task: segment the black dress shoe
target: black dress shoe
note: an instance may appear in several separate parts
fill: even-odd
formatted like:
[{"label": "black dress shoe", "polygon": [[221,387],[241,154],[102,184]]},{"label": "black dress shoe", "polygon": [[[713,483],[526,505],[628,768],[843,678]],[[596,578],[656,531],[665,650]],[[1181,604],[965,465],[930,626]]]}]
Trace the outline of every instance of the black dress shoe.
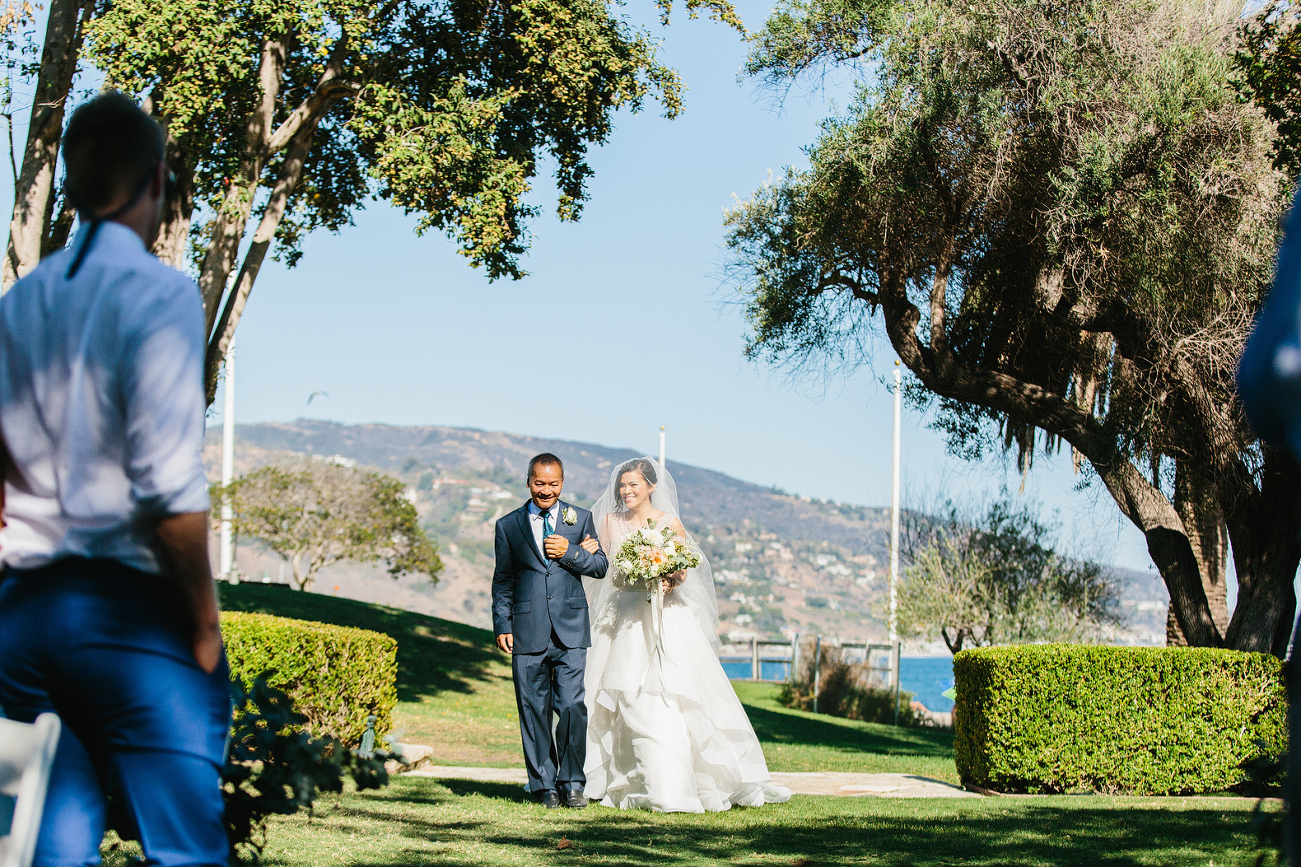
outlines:
[{"label": "black dress shoe", "polygon": [[588,799],[581,789],[571,789],[563,792],[563,798],[564,804],[568,807],[579,809],[585,808],[588,804]]},{"label": "black dress shoe", "polygon": [[560,799],[558,793],[553,789],[541,791],[537,795],[538,802],[548,809],[558,808],[560,805]]}]

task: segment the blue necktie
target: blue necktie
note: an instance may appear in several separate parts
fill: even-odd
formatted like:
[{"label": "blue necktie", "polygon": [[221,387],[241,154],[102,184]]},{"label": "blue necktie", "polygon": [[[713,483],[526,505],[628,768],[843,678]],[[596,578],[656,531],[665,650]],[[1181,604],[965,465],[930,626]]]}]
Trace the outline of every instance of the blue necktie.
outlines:
[{"label": "blue necktie", "polygon": [[544,558],[549,560],[550,558],[546,556],[545,549],[545,539],[551,535],[552,535],[553,529],[551,523],[549,510],[542,512],[543,528],[543,538],[544,544],[543,548]]}]

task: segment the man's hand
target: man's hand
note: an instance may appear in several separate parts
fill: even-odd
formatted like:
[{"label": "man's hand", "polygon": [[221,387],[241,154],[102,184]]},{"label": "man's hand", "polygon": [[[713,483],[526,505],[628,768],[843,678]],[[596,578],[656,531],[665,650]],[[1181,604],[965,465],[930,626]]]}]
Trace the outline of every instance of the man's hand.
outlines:
[{"label": "man's hand", "polygon": [[496,642],[499,649],[503,652],[509,654],[513,653],[513,633],[504,633],[496,635]]},{"label": "man's hand", "polygon": [[211,571],[207,548],[208,512],[193,512],[167,516],[157,519],[155,530],[169,577],[178,584],[186,603],[192,624],[192,648],[197,663],[207,673],[212,673],[220,662],[222,646],[216,590]]},{"label": "man's hand", "polygon": [[569,541],[563,536],[558,534],[554,534],[544,539],[544,550],[548,559],[554,560],[562,558],[568,550],[569,546]]},{"label": "man's hand", "polygon": [[223,638],[218,625],[205,625],[195,629],[193,640],[193,654],[200,667],[207,673],[211,674],[216,668],[221,658],[223,647]]},{"label": "man's hand", "polygon": [[589,553],[594,554],[599,550],[599,542],[590,536],[585,536],[580,546]]}]

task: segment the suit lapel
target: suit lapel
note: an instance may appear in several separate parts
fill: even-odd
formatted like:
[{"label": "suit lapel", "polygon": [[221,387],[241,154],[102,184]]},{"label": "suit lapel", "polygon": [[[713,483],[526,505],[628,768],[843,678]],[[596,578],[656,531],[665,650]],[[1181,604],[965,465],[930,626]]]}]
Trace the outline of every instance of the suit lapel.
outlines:
[{"label": "suit lapel", "polygon": [[531,518],[528,507],[527,501],[517,512],[519,516],[518,520],[519,532],[522,533],[538,560],[545,565],[546,560],[538,546],[531,528]]},{"label": "suit lapel", "polygon": [[572,507],[564,501],[560,501],[557,516],[557,522],[554,532],[564,536],[572,542],[576,539],[577,527],[576,525],[565,524],[564,517],[565,510]]}]

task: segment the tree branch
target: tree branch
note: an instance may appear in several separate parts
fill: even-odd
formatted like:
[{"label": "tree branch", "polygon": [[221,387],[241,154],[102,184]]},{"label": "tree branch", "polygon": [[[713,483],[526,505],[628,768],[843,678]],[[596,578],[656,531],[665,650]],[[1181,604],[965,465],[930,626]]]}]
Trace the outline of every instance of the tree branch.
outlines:
[{"label": "tree branch", "polygon": [[290,196],[300,183],[317,124],[328,105],[307,124],[299,128],[286,154],[278,176],[233,288],[228,295],[219,320],[210,338],[205,363],[205,388],[209,405],[214,401],[220,367],[234,335],[248,297],[286,211]]},{"label": "tree branch", "polygon": [[303,100],[267,139],[265,155],[268,159],[288,145],[293,138],[305,124],[316,125],[323,114],[340,98],[355,94],[360,88],[354,83],[341,80],[342,72],[350,50],[346,32],[337,42],[312,94]]}]

